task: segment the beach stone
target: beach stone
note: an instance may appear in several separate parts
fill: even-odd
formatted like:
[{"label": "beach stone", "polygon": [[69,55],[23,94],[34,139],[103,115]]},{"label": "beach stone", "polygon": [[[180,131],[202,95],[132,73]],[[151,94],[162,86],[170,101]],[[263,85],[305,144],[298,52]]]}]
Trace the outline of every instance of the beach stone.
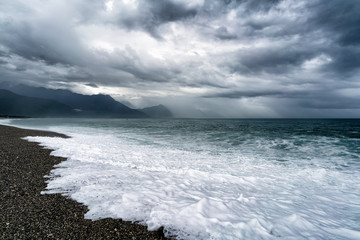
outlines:
[{"label": "beach stone", "polygon": [[40,194],[46,187],[44,176],[49,174],[54,165],[67,159],[51,156],[50,155],[51,150],[42,148],[36,143],[28,142],[20,138],[28,136],[68,137],[64,135],[51,132],[28,130],[5,126],[0,125],[0,235],[0,239],[4,240],[9,239],[150,239],[165,239],[163,229],[155,231],[148,231],[146,226],[124,221],[120,219],[104,219],[95,221],[84,219],[84,214],[88,211],[87,207],[70,199],[64,197],[59,194],[44,195]]}]

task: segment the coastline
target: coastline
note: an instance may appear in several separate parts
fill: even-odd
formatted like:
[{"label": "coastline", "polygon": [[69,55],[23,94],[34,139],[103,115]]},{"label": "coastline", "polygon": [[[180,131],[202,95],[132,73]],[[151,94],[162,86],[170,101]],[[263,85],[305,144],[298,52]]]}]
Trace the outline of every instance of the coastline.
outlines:
[{"label": "coastline", "polygon": [[50,156],[51,150],[42,148],[36,143],[29,142],[20,138],[31,136],[67,137],[64,135],[52,132],[30,130],[7,126],[0,125],[0,187],[1,191],[0,198],[0,239],[58,239],[167,239],[163,236],[162,229],[155,231],[148,231],[147,227],[134,223],[123,221],[119,219],[105,219],[94,221],[88,219],[84,219],[84,215],[87,211],[87,207],[70,199],[64,197],[59,194],[40,194],[46,187],[44,176],[49,174],[55,165],[65,160],[64,158]]}]

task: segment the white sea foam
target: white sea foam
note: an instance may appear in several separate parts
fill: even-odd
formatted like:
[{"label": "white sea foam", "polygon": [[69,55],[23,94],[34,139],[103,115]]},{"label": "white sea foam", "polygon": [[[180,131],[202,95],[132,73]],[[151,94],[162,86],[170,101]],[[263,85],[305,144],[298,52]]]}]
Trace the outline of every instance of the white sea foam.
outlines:
[{"label": "white sea foam", "polygon": [[[70,135],[70,139],[42,137],[26,137],[30,141],[40,142],[42,146],[53,149],[52,155],[69,158],[53,169],[45,193],[61,193],[88,206],[90,211],[84,217],[94,220],[109,217],[142,222],[152,231],[164,225],[168,235],[175,235],[180,239],[269,239],[281,237],[288,239],[307,239],[350,238],[359,234],[359,229],[355,229],[359,210],[359,196],[357,192],[360,187],[359,176],[352,176],[328,169],[314,167],[292,168],[279,164],[274,164],[234,152],[225,154],[213,155],[203,151],[198,152],[182,150],[161,145],[139,144],[138,135],[124,134],[124,137],[92,129],[82,128],[73,133],[68,129],[57,129]],[[230,165],[228,159],[234,159]]]},{"label": "white sea foam", "polygon": [[[360,209],[360,175],[338,170],[330,160],[336,161],[335,166],[347,162],[339,157],[347,151],[332,138],[321,137],[268,140],[260,137],[248,142],[241,148],[225,148],[202,140],[199,136],[194,139],[176,135],[159,135],[136,129],[119,129],[100,127],[78,127],[81,125],[68,125],[60,127],[52,127],[48,129],[71,135],[70,139],[44,137],[26,137],[28,141],[40,142],[42,146],[53,149],[52,155],[68,158],[52,171],[44,194],[60,193],[88,206],[89,210],[84,217],[95,220],[110,217],[133,221],[139,221],[153,231],[163,225],[168,236],[176,236],[181,239],[357,239],[360,233],[359,223]],[[280,158],[286,161],[269,161]],[[296,141],[304,142],[299,145]]]}]

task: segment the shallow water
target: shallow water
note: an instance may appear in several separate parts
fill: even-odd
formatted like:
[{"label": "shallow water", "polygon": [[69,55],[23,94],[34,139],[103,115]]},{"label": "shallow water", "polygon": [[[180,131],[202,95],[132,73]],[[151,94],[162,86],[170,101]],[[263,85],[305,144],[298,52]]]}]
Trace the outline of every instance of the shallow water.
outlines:
[{"label": "shallow water", "polygon": [[60,193],[88,206],[90,211],[84,216],[93,220],[109,217],[141,222],[153,230],[164,225],[167,236],[176,236],[181,239],[360,239],[360,120],[205,120],[175,119],[165,120],[143,119],[21,119],[1,122],[16,126],[61,132],[73,137],[69,139],[42,137],[26,137],[30,141],[34,141],[54,150],[52,154],[68,158],[52,171],[45,194]]}]

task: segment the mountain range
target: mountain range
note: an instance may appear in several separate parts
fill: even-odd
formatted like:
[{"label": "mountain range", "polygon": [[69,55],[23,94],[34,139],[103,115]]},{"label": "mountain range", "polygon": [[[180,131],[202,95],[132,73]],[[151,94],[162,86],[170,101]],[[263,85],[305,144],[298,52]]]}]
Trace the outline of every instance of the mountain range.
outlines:
[{"label": "mountain range", "polygon": [[[33,87],[25,85],[6,86],[6,89],[0,89],[0,115],[10,115],[34,117],[84,117],[107,118],[169,118],[173,115],[166,107],[162,105],[141,109],[133,109],[115,100],[111,96],[102,94],[92,95],[85,95],[72,92],[68,90],[56,89],[49,89],[41,87]],[[3,84],[2,88],[5,88]]]}]

